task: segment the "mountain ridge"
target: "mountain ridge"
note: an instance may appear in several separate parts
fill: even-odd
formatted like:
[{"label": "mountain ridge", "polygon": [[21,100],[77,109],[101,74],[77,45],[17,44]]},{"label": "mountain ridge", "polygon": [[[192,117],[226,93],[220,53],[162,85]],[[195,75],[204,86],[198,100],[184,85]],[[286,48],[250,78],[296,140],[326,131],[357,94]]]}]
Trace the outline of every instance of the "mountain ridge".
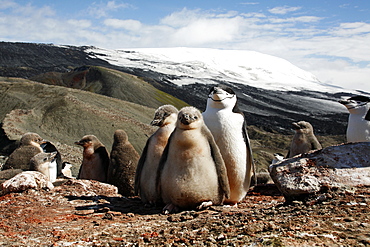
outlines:
[{"label": "mountain ridge", "polygon": [[[292,134],[291,122],[303,120],[310,122],[314,127],[315,133],[322,135],[343,135],[346,128],[348,113],[344,107],[336,102],[342,98],[352,96],[354,92],[339,92],[333,93],[304,90],[296,91],[280,91],[263,89],[243,84],[226,81],[222,78],[217,78],[211,81],[215,84],[224,84],[230,86],[236,91],[239,101],[239,106],[246,115],[249,125],[255,125],[268,131],[275,131],[285,134]],[[0,59],[0,76],[7,76],[21,75],[20,77],[27,78],[52,71],[67,73],[78,67],[89,65],[94,66],[101,66],[130,74],[144,80],[156,88],[202,110],[205,108],[208,91],[212,85],[197,83],[179,86],[171,82],[179,77],[172,74],[165,74],[151,69],[136,67],[118,66],[103,59],[106,55],[102,53],[96,53],[92,52],[93,47],[81,47],[59,46],[40,44],[32,44],[0,42],[0,52],[5,50],[12,56],[5,56]]]}]

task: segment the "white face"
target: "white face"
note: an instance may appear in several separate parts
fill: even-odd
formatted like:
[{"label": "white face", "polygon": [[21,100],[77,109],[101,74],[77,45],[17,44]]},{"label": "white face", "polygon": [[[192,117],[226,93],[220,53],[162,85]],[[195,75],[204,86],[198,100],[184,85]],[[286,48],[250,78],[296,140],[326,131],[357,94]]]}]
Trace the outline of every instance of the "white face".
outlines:
[{"label": "white face", "polygon": [[215,86],[215,90],[211,90],[213,91],[209,94],[207,102],[209,104],[214,108],[232,108],[235,106],[236,102],[236,95],[228,92],[220,88],[216,87]]},{"label": "white face", "polygon": [[351,114],[366,114],[369,109],[369,105],[368,102],[365,102],[353,100],[344,100],[346,101],[341,101],[346,103],[342,103],[348,110]]}]

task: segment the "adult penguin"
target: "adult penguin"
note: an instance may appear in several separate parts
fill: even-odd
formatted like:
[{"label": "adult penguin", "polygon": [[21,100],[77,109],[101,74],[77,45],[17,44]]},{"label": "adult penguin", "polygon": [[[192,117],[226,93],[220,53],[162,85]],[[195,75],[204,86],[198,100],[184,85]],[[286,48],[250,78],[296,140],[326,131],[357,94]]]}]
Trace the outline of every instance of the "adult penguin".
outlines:
[{"label": "adult penguin", "polygon": [[348,124],[346,134],[347,142],[370,142],[370,98],[365,96],[355,96],[345,100],[340,100],[339,103],[343,104],[348,110],[350,114],[348,120]]},{"label": "adult penguin", "polygon": [[223,85],[212,87],[209,92],[206,109],[203,113],[204,122],[212,133],[217,144],[221,152],[224,162],[226,166],[230,189],[230,196],[224,203],[236,206],[246,195],[250,187],[252,175],[255,174],[255,171],[250,142],[247,132],[245,119],[243,114],[239,109],[237,105],[237,97],[234,91],[230,88]]}]

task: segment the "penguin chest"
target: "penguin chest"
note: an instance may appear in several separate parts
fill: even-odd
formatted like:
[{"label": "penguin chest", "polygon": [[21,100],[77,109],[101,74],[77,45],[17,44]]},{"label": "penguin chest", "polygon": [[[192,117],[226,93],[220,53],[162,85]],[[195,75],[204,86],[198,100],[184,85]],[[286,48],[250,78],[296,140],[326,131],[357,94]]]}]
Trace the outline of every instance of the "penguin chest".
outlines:
[{"label": "penguin chest", "polygon": [[57,177],[57,163],[54,159],[54,161],[49,162],[48,166],[49,174],[49,179],[51,182],[55,182]]},{"label": "penguin chest", "polygon": [[100,181],[105,181],[106,177],[106,173],[104,167],[103,161],[99,154],[95,153],[86,155],[84,152],[84,156],[83,161],[81,166],[81,170],[79,178],[84,179],[92,179]]},{"label": "penguin chest", "polygon": [[207,139],[199,134],[187,133],[188,134],[173,136],[176,138],[172,138],[167,159],[161,175],[161,186],[163,199],[165,203],[173,203],[178,206],[183,207],[192,207],[200,202],[213,200],[218,197],[219,192],[218,185],[218,179],[215,164],[213,160]]},{"label": "penguin chest", "polygon": [[230,167],[230,163],[238,165],[239,164],[245,167],[246,161],[246,144],[243,135],[244,119],[241,114],[234,113],[230,111],[220,111],[215,114],[213,114],[205,120],[206,123],[211,132],[214,137],[215,141],[219,148],[223,158],[227,167]]},{"label": "penguin chest", "polygon": [[148,148],[146,162],[145,166],[146,164],[151,165],[158,166],[160,158],[161,158],[163,151],[167,144],[171,131],[166,131],[162,129],[159,129],[150,141]]},{"label": "penguin chest", "polygon": [[292,141],[290,151],[290,155],[293,156],[297,155],[298,154],[305,153],[309,152],[312,148],[312,144],[311,141],[305,134],[299,133],[300,134],[295,134]]},{"label": "penguin chest", "polygon": [[148,148],[145,161],[143,168],[141,172],[140,181],[140,196],[145,202],[154,203],[158,200],[158,197],[156,187],[156,176],[161,156],[165,147],[167,143],[168,137],[167,135],[163,135],[163,133],[156,133],[150,140],[148,144]]},{"label": "penguin chest", "polygon": [[361,116],[357,114],[351,114],[349,118],[347,130],[347,141],[350,142],[369,142],[370,140],[370,121],[369,121],[365,119]]}]

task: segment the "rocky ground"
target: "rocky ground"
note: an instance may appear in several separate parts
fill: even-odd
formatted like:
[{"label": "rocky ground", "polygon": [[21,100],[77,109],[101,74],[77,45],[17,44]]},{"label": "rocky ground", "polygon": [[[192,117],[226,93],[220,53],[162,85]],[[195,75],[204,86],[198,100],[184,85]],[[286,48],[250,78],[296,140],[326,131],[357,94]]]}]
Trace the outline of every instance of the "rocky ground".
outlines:
[{"label": "rocky ground", "polygon": [[244,201],[238,204],[238,208],[219,206],[214,206],[202,211],[184,211],[176,214],[162,215],[160,207],[150,208],[145,207],[138,198],[125,198],[116,193],[116,187],[93,181],[79,180],[69,180],[49,191],[35,191],[31,190],[21,193],[11,193],[0,197],[0,246],[218,246],[222,245],[229,246],[370,246],[370,188],[361,188],[332,192],[310,198],[305,202],[295,201],[291,204],[286,204],[284,199],[274,185],[270,184],[257,186],[251,189]]}]

